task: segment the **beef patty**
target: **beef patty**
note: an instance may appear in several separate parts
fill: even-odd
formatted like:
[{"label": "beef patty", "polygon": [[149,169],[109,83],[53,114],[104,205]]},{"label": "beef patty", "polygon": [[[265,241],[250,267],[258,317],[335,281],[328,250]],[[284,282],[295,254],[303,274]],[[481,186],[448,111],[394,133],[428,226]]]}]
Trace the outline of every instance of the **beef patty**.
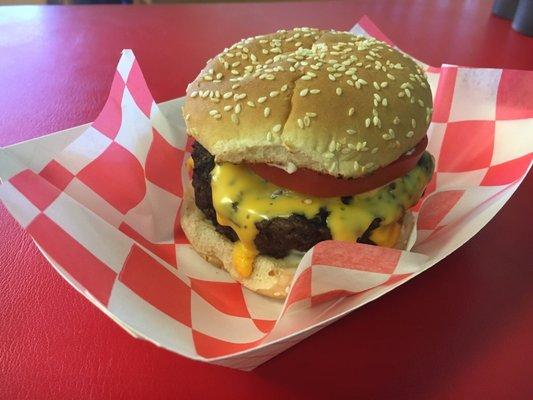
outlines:
[{"label": "beef patty", "polygon": [[[329,212],[325,209],[321,209],[311,220],[300,214],[294,214],[287,218],[279,217],[259,222],[256,225],[258,232],[254,242],[258,251],[262,254],[278,258],[286,257],[291,250],[306,251],[319,242],[331,239],[331,234],[326,222]],[[193,144],[192,156],[194,163],[192,183],[195,196],[195,204],[212,223],[217,231],[233,242],[238,240],[236,233],[231,227],[221,225],[217,222],[215,210],[213,206],[210,174],[215,165],[214,158],[201,144],[196,141]],[[357,241],[361,243],[374,244],[369,238],[371,231],[379,226],[380,220],[376,218],[367,230]],[[342,202],[349,202],[351,197],[342,198]]]}]

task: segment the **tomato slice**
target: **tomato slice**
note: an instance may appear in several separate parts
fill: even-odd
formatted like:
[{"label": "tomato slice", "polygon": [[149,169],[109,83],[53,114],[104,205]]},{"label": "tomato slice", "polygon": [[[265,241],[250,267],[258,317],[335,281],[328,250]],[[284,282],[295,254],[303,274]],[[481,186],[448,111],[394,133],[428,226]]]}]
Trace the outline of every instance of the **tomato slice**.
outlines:
[{"label": "tomato slice", "polygon": [[357,178],[339,178],[304,168],[297,169],[292,175],[280,168],[266,164],[248,164],[249,168],[262,178],[276,185],[293,191],[318,197],[332,197],[349,196],[366,192],[384,185],[407,173],[415,167],[422,155],[429,142],[426,135],[416,146],[410,155],[405,154],[387,166],[380,168],[368,175]]}]

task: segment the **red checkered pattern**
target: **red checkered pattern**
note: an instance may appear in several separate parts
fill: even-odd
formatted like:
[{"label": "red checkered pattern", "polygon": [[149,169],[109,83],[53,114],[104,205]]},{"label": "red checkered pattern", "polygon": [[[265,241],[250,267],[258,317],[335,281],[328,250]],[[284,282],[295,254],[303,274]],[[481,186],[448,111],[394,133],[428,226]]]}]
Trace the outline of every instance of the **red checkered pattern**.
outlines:
[{"label": "red checkered pattern", "polygon": [[[19,157],[4,157],[8,172],[0,189],[0,197],[8,209],[31,235],[50,261],[74,286],[132,333],[187,357],[242,369],[251,369],[351,311],[384,294],[434,264],[476,233],[495,213],[507,199],[531,166],[533,145],[533,72],[465,68],[454,66],[431,67],[423,65],[434,93],[433,122],[429,130],[429,150],[436,158],[436,171],[423,199],[414,209],[418,219],[416,244],[410,252],[352,243],[325,241],[316,246],[303,257],[285,303],[265,298],[245,289],[222,271],[211,266],[190,247],[179,224],[179,210],[187,175],[184,163],[191,149],[182,123],[174,125],[154,102],[132,51],[125,51],[119,63],[107,102],[96,120],[82,135],[64,139],[62,152],[38,151],[39,145],[51,147],[46,139],[16,146]],[[373,35],[392,44],[366,16],[352,32]],[[26,166],[20,160],[25,151],[38,160]],[[173,107],[174,116],[179,114],[179,99]]]}]

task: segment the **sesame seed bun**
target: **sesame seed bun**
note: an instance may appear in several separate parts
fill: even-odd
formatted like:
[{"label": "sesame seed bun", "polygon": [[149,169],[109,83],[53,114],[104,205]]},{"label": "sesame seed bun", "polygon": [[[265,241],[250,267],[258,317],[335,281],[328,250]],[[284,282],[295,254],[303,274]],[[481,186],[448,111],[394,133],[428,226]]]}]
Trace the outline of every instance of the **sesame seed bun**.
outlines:
[{"label": "sesame seed bun", "polygon": [[[237,281],[250,290],[269,297],[281,299],[286,298],[288,292],[298,265],[302,257],[296,253],[280,259],[258,254],[254,261],[252,274],[246,278],[238,273],[233,263],[232,258],[234,243],[216,231],[213,225],[196,206],[194,202],[194,194],[190,184],[185,189],[183,204],[180,213],[181,226],[192,247],[207,261],[214,266],[225,270]],[[395,248],[405,249],[412,240],[414,220],[408,210],[404,217],[401,232]]]},{"label": "sesame seed bun", "polygon": [[377,40],[344,32],[329,31],[306,28],[297,28],[268,35],[252,37],[235,44],[210,60],[196,79],[189,85],[183,110],[188,132],[214,155],[217,161],[263,163],[271,163],[290,169],[298,167],[347,178],[362,176],[389,164],[414,147],[425,136],[432,112],[432,95],[424,73],[410,57]]}]

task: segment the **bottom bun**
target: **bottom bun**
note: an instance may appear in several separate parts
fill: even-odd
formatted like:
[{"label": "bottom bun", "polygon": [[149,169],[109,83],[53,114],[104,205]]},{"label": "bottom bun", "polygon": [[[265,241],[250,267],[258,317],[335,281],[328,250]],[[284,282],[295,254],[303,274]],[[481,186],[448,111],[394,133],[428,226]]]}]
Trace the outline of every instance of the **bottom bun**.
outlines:
[{"label": "bottom bun", "polygon": [[[181,226],[193,248],[206,260],[214,266],[225,269],[234,279],[250,290],[269,297],[283,299],[287,296],[294,274],[303,255],[301,252],[295,252],[284,258],[278,259],[260,254],[254,259],[253,271],[250,277],[244,278],[237,271],[232,261],[232,255],[234,244],[224,236],[216,231],[212,224],[195,205],[192,189],[189,185],[184,195],[184,202],[181,209]],[[405,249],[413,227],[413,217],[405,217],[400,237],[395,247]]]}]

